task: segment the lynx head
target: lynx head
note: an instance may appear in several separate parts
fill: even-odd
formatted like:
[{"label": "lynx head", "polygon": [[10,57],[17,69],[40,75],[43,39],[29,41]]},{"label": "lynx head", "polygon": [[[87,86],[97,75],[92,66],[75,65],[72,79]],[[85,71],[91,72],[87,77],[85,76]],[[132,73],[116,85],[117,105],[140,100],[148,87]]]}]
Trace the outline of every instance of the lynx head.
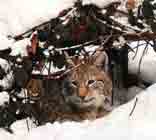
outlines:
[{"label": "lynx head", "polygon": [[68,76],[63,85],[63,92],[64,98],[66,103],[70,105],[73,109],[81,112],[86,111],[92,112],[94,109],[94,111],[100,109],[108,111],[110,109],[111,103],[112,87],[112,83],[106,70],[106,63],[108,58],[107,57],[106,53],[102,52],[96,52],[93,56],[87,57],[81,60],[77,58],[72,60],[70,63],[71,64],[72,62],[72,66],[75,67]]}]

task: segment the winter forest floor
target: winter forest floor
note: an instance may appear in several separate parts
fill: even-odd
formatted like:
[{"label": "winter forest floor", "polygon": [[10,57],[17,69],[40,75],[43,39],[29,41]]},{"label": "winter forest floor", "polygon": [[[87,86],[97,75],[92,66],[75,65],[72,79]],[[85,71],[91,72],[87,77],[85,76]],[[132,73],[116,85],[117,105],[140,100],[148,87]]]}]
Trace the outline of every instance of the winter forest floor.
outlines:
[{"label": "winter forest floor", "polygon": [[[146,52],[140,65],[140,73],[139,78],[146,83],[150,85],[147,89],[143,84],[138,84],[139,86],[133,85],[135,86],[129,88],[126,94],[128,95],[128,102],[120,106],[113,108],[113,111],[106,116],[92,121],[86,120],[80,123],[80,122],[69,121],[62,123],[56,121],[52,125],[51,123],[47,123],[41,126],[36,126],[33,119],[28,118],[26,119],[19,120],[11,124],[9,131],[11,130],[14,133],[9,133],[7,129],[0,128],[0,140],[11,140],[9,139],[17,140],[23,139],[24,140],[44,139],[51,140],[76,140],[84,140],[106,139],[114,140],[112,139],[121,140],[135,140],[141,139],[145,140],[149,138],[155,140],[156,136],[155,132],[156,124],[156,111],[155,107],[156,93],[155,95],[156,87],[156,71],[155,73],[156,65],[156,54],[152,47],[148,47],[148,49]],[[22,33],[30,29],[35,26],[47,21],[52,18],[56,17],[61,10],[71,7],[73,4],[73,0],[14,0],[6,0],[4,1],[0,1],[0,50],[3,50],[7,48],[11,48],[12,50],[11,55],[15,56],[19,54],[23,56],[27,55],[26,49],[26,45],[31,41],[27,38],[19,41],[15,41],[12,37]],[[128,54],[129,60],[128,64],[129,68],[129,73],[137,75],[139,67],[140,60],[145,47],[145,45],[140,45],[143,46],[139,48],[137,54],[135,54],[136,50],[137,42],[133,42],[129,44],[135,51]],[[0,59],[0,65],[4,70],[7,74],[0,82],[0,86],[4,89],[8,89],[13,81],[12,77],[13,73],[11,69],[9,64],[4,59]],[[6,105],[9,100],[9,94],[6,92],[0,92],[0,105],[2,108]],[[117,0],[84,0],[84,3],[95,3],[101,7],[108,3]],[[24,96],[24,91],[19,95],[20,96]],[[58,71],[58,69],[54,67],[53,71]],[[139,41],[140,44],[144,43],[144,41]],[[9,39],[8,36],[12,36]],[[125,22],[123,19],[123,23]]]}]

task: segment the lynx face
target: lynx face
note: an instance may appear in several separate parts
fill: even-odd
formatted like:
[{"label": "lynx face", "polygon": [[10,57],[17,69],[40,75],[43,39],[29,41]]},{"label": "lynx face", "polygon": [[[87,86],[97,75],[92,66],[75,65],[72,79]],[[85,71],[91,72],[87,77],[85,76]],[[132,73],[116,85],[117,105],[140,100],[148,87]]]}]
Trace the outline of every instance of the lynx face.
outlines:
[{"label": "lynx face", "polygon": [[76,121],[80,121],[88,119],[89,120],[93,120],[97,118],[106,115],[111,109],[112,83],[107,73],[107,69],[106,67],[107,63],[106,59],[107,55],[105,53],[99,52],[94,55],[94,56],[86,58],[82,60],[78,59],[74,59],[68,63],[72,70],[65,76],[61,79],[55,80],[44,81],[33,79],[28,83],[27,89],[30,97],[36,97],[41,96],[43,97],[38,99],[32,107],[34,117],[38,120],[39,124],[43,124],[50,121],[51,122],[58,121],[62,122],[68,120]]},{"label": "lynx face", "polygon": [[64,83],[63,88],[63,93],[65,100],[65,102],[69,104],[79,111],[90,111],[94,110],[103,109],[107,111],[110,109],[111,105],[112,85],[112,83],[108,75],[104,70],[103,64],[104,64],[103,54],[101,54],[97,57],[91,59],[93,60],[87,59],[87,61],[83,59],[83,63],[80,61],[74,62],[74,66],[75,65],[81,64],[78,68],[71,72],[71,73],[68,78]]}]

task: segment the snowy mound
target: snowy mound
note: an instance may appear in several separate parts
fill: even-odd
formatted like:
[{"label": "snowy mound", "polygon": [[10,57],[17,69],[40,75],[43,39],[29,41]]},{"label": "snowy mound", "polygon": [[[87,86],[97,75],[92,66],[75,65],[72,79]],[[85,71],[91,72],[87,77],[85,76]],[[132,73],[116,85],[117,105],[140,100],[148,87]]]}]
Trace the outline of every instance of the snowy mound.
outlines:
[{"label": "snowy mound", "polygon": [[[26,125],[26,120],[20,121],[12,125],[13,131],[14,129],[15,134],[10,135],[2,130],[0,132],[0,139],[6,139],[13,138],[17,140],[23,139],[24,140],[45,139],[49,140],[53,139],[58,140],[66,140],[64,139],[73,140],[73,139],[80,140],[93,140],[98,138],[99,140],[108,139],[112,140],[113,139],[124,140],[126,139],[131,140],[142,139],[146,139],[150,137],[150,140],[155,140],[156,136],[156,135],[154,131],[156,127],[155,123],[156,113],[155,109],[156,103],[155,105],[156,96],[155,92],[156,88],[156,84],[154,84],[146,90],[140,93],[135,99],[124,105],[116,109],[109,115],[104,118],[91,122],[89,121],[85,121],[82,123],[68,122],[60,124],[61,123],[47,124],[45,126],[41,126],[35,129],[30,120],[29,121],[30,125],[28,126],[34,128],[28,133]],[[137,97],[137,101],[136,103],[136,99]]]}]

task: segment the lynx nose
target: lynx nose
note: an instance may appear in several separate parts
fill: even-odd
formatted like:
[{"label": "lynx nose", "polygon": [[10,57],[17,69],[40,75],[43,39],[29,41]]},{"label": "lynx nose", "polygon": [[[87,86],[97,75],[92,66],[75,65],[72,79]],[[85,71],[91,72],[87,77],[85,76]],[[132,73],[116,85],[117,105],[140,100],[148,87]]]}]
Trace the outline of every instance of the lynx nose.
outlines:
[{"label": "lynx nose", "polygon": [[83,98],[83,97],[87,96],[88,91],[87,88],[83,87],[84,88],[79,88],[79,97]]}]

